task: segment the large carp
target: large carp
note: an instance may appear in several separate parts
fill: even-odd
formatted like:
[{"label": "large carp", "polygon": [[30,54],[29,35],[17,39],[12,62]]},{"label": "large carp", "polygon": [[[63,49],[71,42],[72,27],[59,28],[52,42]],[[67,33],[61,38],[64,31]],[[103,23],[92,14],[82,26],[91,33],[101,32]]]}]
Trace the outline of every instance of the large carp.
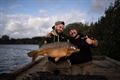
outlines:
[{"label": "large carp", "polygon": [[70,43],[66,42],[56,42],[52,43],[48,43],[43,45],[37,50],[32,51],[27,54],[29,55],[27,56],[32,57],[33,62],[38,56],[45,56],[45,55],[55,58],[56,63],[61,57],[70,56],[72,53],[80,51],[81,50],[77,48],[77,47]]}]

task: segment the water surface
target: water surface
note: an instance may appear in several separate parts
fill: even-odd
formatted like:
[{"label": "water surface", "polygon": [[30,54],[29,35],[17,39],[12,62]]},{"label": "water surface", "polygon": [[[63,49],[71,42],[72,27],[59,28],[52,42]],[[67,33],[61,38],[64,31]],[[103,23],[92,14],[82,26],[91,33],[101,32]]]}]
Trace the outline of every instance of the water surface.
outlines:
[{"label": "water surface", "polygon": [[31,58],[28,57],[27,54],[29,51],[38,49],[39,46],[37,45],[0,45],[0,74],[3,73],[9,73],[18,69],[25,65],[31,61]]}]

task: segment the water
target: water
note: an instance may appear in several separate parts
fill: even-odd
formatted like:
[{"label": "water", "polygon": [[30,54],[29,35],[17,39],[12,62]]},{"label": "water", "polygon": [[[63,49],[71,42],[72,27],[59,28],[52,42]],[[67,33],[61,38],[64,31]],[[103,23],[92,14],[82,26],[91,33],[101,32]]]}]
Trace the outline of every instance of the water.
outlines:
[{"label": "water", "polygon": [[39,46],[37,45],[0,45],[0,74],[3,73],[9,73],[18,69],[22,67],[30,62],[31,62],[31,57],[30,59],[27,55],[27,51],[28,53],[29,51],[38,49]]}]

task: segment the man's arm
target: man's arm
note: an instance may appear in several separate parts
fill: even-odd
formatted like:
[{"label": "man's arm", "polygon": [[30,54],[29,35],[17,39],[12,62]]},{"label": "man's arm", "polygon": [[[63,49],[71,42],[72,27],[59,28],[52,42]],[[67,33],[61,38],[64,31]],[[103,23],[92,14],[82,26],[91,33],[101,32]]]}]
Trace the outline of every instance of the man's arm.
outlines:
[{"label": "man's arm", "polygon": [[86,37],[86,42],[90,45],[97,47],[98,45],[98,41],[96,39],[92,39],[87,36]]}]

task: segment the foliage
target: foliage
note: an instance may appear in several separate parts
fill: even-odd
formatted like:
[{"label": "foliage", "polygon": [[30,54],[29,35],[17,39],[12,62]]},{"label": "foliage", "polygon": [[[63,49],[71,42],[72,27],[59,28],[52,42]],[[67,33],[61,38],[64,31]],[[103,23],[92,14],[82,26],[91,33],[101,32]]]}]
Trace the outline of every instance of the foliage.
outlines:
[{"label": "foliage", "polygon": [[115,0],[115,3],[110,5],[109,7],[105,12],[105,16],[102,16],[100,20],[93,25],[92,25],[90,30],[89,31],[90,34],[95,36],[98,40],[99,42],[99,46],[97,51],[99,54],[103,54],[117,59],[120,60],[120,51],[119,49],[120,45],[120,41],[119,43],[120,39],[120,2],[119,0]]}]

